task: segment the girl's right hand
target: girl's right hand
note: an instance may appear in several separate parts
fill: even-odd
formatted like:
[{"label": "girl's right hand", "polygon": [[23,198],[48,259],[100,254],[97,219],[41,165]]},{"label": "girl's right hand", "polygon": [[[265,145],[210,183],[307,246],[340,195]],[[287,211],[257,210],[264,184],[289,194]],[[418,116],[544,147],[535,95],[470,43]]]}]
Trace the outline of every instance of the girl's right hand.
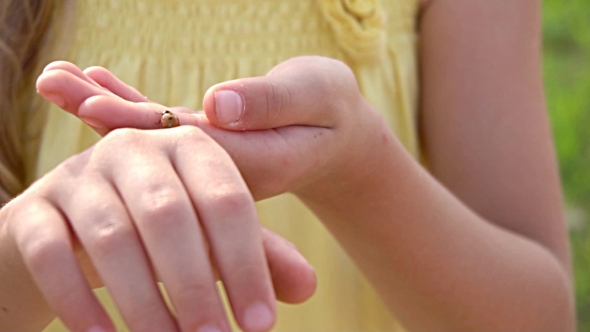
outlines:
[{"label": "girl's right hand", "polygon": [[[232,310],[240,327],[247,331],[268,331],[274,323],[276,311],[273,282],[279,296],[295,302],[309,297],[315,288],[315,277],[310,266],[276,235],[261,230],[252,197],[241,176],[228,154],[207,135],[193,125],[163,130],[145,130],[123,129],[111,132],[93,147],[67,160],[1,209],[2,220],[8,235],[16,245],[23,261],[48,303],[68,328],[74,331],[113,331],[114,327],[92,292],[88,281],[94,270],[111,295],[131,331],[226,331],[230,330],[216,286],[216,268],[227,291]],[[169,311],[158,289],[157,280],[163,281],[177,315],[176,319]]]}]

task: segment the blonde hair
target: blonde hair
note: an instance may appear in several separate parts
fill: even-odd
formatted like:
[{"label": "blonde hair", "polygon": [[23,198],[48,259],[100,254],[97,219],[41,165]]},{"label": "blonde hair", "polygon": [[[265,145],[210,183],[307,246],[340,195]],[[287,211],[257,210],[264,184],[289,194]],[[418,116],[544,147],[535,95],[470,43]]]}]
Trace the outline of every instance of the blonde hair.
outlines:
[{"label": "blonde hair", "polygon": [[[35,114],[42,111],[35,107],[37,99],[34,87],[34,79],[37,74],[40,54],[46,43],[46,36],[48,32],[53,11],[56,7],[56,0],[3,0],[0,4],[0,204],[4,203],[24,190],[28,184],[25,163],[25,143],[31,134],[30,122],[43,122],[45,117]],[[38,123],[31,127],[42,128]]]}]

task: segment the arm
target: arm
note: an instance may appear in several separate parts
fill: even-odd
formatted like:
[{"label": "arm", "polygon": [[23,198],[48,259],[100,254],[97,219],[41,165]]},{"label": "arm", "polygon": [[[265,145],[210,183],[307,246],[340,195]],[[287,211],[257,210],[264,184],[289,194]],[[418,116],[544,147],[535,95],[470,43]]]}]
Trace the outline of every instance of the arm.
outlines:
[{"label": "arm", "polygon": [[[404,325],[416,331],[573,331],[574,325],[570,261],[556,165],[544,107],[539,67],[539,4],[533,1],[488,3],[481,0],[440,0],[432,2],[422,16],[423,97],[421,114],[425,145],[432,171],[430,175],[407,152],[375,111],[361,98],[351,73],[340,62],[314,57],[295,58],[278,65],[266,77],[248,78],[218,84],[210,89],[204,100],[205,115],[189,112],[178,114],[182,125],[196,125],[222,145],[236,163],[257,200],[287,191],[294,192],[313,209],[354,259]],[[154,121],[147,117],[163,106],[110,97],[103,90],[81,96],[65,93],[66,99],[89,98],[81,107],[69,111],[107,129],[123,127],[154,128]],[[129,88],[113,79],[105,80],[89,71],[88,75],[119,96],[129,95]],[[222,123],[215,114],[231,107],[241,112],[236,122]],[[230,96],[223,90],[238,92],[232,103],[217,103],[217,99]],[[65,92],[66,88],[52,87],[53,91]]]},{"label": "arm", "polygon": [[410,330],[423,331],[574,331],[571,269],[558,175],[543,95],[540,63],[540,1],[437,0],[423,12],[421,24],[422,95],[421,122],[424,142],[432,177],[411,159],[397,141],[390,135],[377,162],[344,190],[326,186],[323,193],[332,190],[333,198],[302,197],[324,221],[371,280],[390,307]]}]

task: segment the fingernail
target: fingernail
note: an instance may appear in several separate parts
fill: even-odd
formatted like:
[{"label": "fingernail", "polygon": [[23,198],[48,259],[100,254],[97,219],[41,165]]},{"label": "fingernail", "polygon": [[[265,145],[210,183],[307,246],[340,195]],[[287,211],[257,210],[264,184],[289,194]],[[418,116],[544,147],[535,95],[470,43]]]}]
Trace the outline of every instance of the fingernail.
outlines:
[{"label": "fingernail", "polygon": [[233,124],[239,121],[242,115],[243,111],[243,101],[241,96],[237,92],[230,90],[220,90],[215,92],[214,96],[215,100],[215,108],[217,119],[219,124],[226,125]]},{"label": "fingernail", "polygon": [[210,325],[206,325],[199,328],[198,329],[196,332],[220,332],[222,331],[218,328],[214,326]]},{"label": "fingernail", "polygon": [[43,95],[46,99],[62,108],[65,106],[65,101],[63,97],[61,95],[53,93],[44,93]]},{"label": "fingernail", "polygon": [[271,328],[274,322],[274,318],[272,313],[269,307],[265,304],[261,302],[258,302],[253,304],[247,308],[244,314],[244,326],[247,330],[256,331],[262,331],[267,330]]},{"label": "fingernail", "polygon": [[99,326],[94,326],[86,330],[86,332],[106,332],[106,330],[105,330]]}]

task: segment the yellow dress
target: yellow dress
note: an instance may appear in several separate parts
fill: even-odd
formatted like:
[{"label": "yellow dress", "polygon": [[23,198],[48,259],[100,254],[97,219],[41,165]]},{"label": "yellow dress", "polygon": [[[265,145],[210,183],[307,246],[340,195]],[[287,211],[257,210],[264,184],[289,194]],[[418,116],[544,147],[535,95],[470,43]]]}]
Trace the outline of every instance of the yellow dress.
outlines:
[{"label": "yellow dress", "polygon": [[[135,87],[150,99],[166,105],[201,109],[203,94],[213,84],[234,78],[265,75],[274,65],[292,57],[311,54],[340,59],[348,63],[355,73],[364,96],[380,111],[405,146],[418,158],[416,123],[417,94],[416,21],[420,0],[118,0],[76,0],[74,32],[66,58],[82,68],[95,65],[106,67],[128,84]],[[318,276],[318,290],[312,299],[301,305],[279,305],[278,321],[273,331],[368,331],[402,331],[364,277],[317,219],[293,196],[284,195],[257,203],[262,223],[292,241],[316,269]],[[89,147],[100,138],[76,118],[53,106],[49,112],[36,167],[36,177],[43,175],[68,157]],[[98,295],[112,315],[120,331],[126,330],[105,290],[97,290]],[[55,320],[45,331],[66,331],[60,322]]]}]

